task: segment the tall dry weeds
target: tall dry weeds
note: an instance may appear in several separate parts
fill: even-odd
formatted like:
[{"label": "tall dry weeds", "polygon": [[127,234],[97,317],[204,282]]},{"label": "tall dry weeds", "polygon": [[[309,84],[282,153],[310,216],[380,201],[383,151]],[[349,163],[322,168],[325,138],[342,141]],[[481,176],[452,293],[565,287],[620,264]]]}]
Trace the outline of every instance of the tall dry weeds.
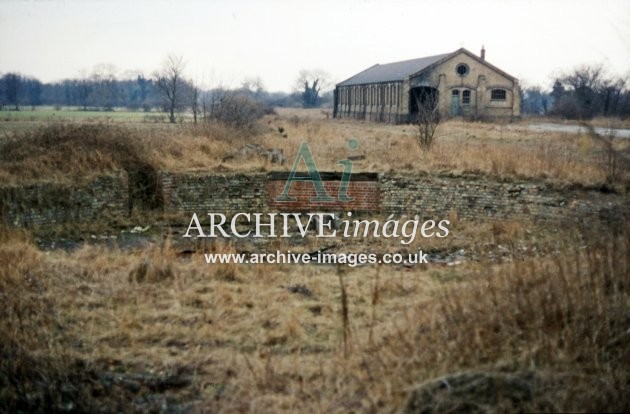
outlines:
[{"label": "tall dry weeds", "polygon": [[[578,242],[565,243],[559,236],[551,248],[537,255],[512,255],[511,261],[490,261],[464,264],[459,267],[337,269],[324,267],[239,267],[236,279],[228,277],[234,268],[204,265],[202,257],[181,258],[167,240],[140,252],[122,252],[89,246],[72,253],[41,253],[24,236],[10,235],[0,243],[0,293],[4,302],[0,322],[2,362],[0,401],[3,410],[43,411],[45,407],[122,410],[146,396],[171,394],[211,411],[313,412],[456,411],[467,409],[506,411],[628,411],[627,389],[630,355],[629,313],[630,251],[627,224],[613,230],[602,225]],[[516,224],[506,223],[487,230],[504,244],[526,232]],[[192,384],[175,375],[166,382],[138,372],[194,372]],[[287,275],[308,286],[312,296],[296,294],[285,287]],[[430,283],[433,271],[456,272],[448,283]],[[148,262],[143,281],[128,277]],[[216,252],[231,252],[232,246],[216,246]]]}]

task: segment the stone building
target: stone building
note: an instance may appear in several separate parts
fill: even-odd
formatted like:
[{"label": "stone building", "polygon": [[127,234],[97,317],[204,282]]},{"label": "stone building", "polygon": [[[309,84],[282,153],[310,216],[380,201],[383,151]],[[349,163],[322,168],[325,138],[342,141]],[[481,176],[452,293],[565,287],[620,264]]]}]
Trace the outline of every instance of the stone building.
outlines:
[{"label": "stone building", "polygon": [[461,116],[478,119],[491,118],[513,119],[520,116],[520,92],[518,80],[485,60],[485,49],[481,48],[481,53],[478,57],[463,47],[451,53],[385,64],[377,64],[336,85],[334,93],[334,118],[352,118],[395,123],[416,122],[419,113],[435,108],[444,116],[452,117]]}]

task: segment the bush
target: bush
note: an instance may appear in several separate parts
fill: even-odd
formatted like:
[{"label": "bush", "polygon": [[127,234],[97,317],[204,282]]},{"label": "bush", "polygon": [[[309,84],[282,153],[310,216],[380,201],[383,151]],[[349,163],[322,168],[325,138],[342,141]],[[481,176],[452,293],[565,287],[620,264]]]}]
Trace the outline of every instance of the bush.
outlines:
[{"label": "bush", "polygon": [[256,122],[265,115],[273,113],[273,109],[260,102],[256,101],[249,97],[241,95],[235,95],[233,96],[226,96],[214,111],[211,119],[224,124],[230,127],[242,130],[255,130]]}]

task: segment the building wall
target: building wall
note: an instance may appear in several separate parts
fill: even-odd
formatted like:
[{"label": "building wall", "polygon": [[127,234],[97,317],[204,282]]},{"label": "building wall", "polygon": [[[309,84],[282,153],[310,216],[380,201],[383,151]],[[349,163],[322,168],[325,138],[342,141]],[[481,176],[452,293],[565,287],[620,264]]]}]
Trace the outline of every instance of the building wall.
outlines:
[{"label": "building wall", "polygon": [[404,115],[406,115],[402,108],[403,102],[403,86],[402,82],[386,82],[382,83],[338,87],[335,92],[337,101],[335,107],[335,117],[340,118],[349,118],[381,122],[396,123],[405,122]]},{"label": "building wall", "polygon": [[[338,87],[335,92],[335,106],[334,117],[339,118],[350,118],[393,123],[411,122],[409,99],[411,88],[426,86],[439,90],[439,104],[440,112],[444,117],[461,116],[476,118],[495,118],[512,119],[520,116],[520,88],[517,82],[481,62],[464,52],[461,52],[432,69],[417,76],[412,76],[400,82],[392,82]],[[492,99],[492,90],[505,90],[505,100]],[[460,104],[456,111],[452,111],[453,91],[458,91]],[[456,71],[458,64],[466,64],[469,70],[465,76],[460,76]],[[469,104],[462,103],[464,91],[470,94]]]},{"label": "building wall", "polygon": [[[499,72],[473,58],[463,51],[442,63],[427,73],[419,76],[410,78],[410,87],[423,86],[434,86],[440,91],[439,104],[441,114],[445,116],[457,116],[461,115],[469,117],[488,118],[512,118],[520,116],[520,91],[518,82],[513,80]],[[454,114],[452,110],[453,94],[454,89],[459,92],[460,114]],[[506,95],[505,100],[492,99],[492,89],[504,90]],[[460,76],[455,69],[461,64],[466,64],[469,70],[465,76]],[[462,103],[462,96],[464,91],[470,91],[470,103],[466,105]]]}]

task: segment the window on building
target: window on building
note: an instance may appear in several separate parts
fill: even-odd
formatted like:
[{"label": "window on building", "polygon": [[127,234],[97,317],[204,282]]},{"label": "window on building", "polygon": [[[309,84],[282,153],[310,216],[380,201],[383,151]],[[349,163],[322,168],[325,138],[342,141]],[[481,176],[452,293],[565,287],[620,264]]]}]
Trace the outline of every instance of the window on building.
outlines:
[{"label": "window on building", "polygon": [[504,101],[506,100],[506,90],[504,89],[492,89],[491,92],[491,100]]},{"label": "window on building", "polygon": [[468,65],[464,64],[465,63],[461,63],[456,66],[456,71],[458,75],[463,77],[469,73],[469,69]]},{"label": "window on building", "polygon": [[462,104],[465,105],[469,105],[470,103],[470,90],[464,90],[462,93]]},{"label": "window on building", "polygon": [[455,89],[452,92],[452,96],[459,96],[459,90]]}]

